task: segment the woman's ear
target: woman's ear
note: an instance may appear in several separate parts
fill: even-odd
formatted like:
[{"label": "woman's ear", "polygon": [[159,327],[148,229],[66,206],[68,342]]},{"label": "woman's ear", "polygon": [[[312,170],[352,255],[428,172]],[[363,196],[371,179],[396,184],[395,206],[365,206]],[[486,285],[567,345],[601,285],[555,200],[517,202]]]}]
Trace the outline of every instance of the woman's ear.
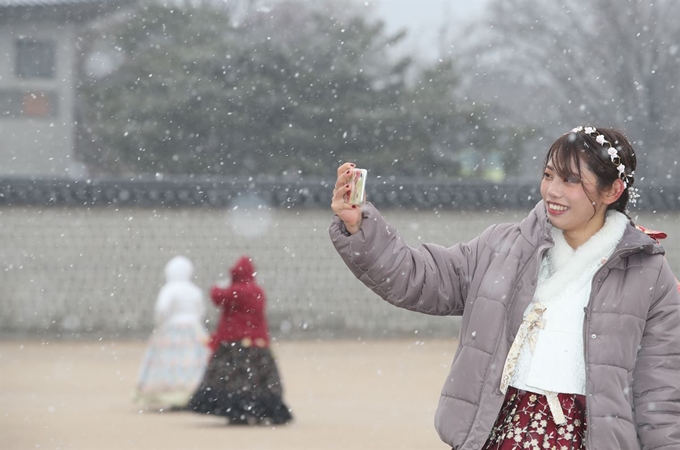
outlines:
[{"label": "woman's ear", "polygon": [[625,188],[623,181],[620,179],[618,179],[613,182],[611,186],[604,191],[603,196],[603,200],[605,204],[609,205],[615,203],[619,199],[623,192]]}]

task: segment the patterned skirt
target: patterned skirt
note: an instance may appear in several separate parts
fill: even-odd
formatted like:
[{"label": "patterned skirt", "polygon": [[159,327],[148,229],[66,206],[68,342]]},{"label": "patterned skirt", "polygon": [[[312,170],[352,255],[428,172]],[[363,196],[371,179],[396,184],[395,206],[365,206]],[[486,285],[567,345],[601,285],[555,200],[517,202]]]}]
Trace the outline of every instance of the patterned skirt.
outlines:
[{"label": "patterned skirt", "polygon": [[238,342],[221,343],[213,355],[202,382],[190,401],[188,409],[198,413],[225,416],[231,424],[249,425],[266,424],[283,424],[293,420],[289,408],[283,403],[283,389],[275,360],[269,347],[245,346]]},{"label": "patterned skirt", "polygon": [[185,407],[201,380],[207,365],[210,351],[206,344],[208,336],[204,328],[199,324],[181,324],[167,326],[155,331],[150,339],[142,361],[137,385],[136,400],[140,405],[154,409],[177,408]]},{"label": "patterned skirt", "polygon": [[562,407],[567,423],[560,425],[555,424],[546,398],[542,395],[524,391],[509,387],[501,410],[483,450],[578,450],[586,450],[585,434],[587,429],[586,418],[586,402],[584,396],[572,394],[558,394],[559,401]]}]

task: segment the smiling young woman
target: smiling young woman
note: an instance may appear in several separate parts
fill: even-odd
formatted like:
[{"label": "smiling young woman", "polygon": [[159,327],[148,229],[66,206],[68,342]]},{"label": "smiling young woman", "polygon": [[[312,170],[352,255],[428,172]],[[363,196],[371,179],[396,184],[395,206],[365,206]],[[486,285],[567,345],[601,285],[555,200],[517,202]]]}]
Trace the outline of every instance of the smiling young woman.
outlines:
[{"label": "smiling young woman", "polygon": [[[590,127],[575,129],[559,138],[551,147],[546,157],[545,168],[541,185],[541,192],[549,219],[553,226],[562,230],[567,241],[572,248],[577,248],[597,232],[605,224],[605,212],[610,209],[624,213],[629,195],[627,188],[632,188],[636,161],[634,152],[627,140],[620,132],[608,129],[597,129]],[[620,165],[624,166],[623,173],[619,169]]]},{"label": "smiling young woman", "polygon": [[680,448],[680,316],[680,293],[659,243],[637,228],[626,214],[627,203],[635,200],[635,152],[623,133],[608,128],[578,127],[558,138],[546,154],[541,190],[542,199],[521,223],[495,224],[473,240],[447,248],[433,243],[411,248],[370,202],[358,207],[345,202],[348,178],[354,163],[339,166],[331,205],[335,215],[328,231],[336,249],[349,269],[376,294],[396,306],[427,314],[462,316],[459,346],[443,388],[435,421],[441,439],[455,449],[488,450],[538,448],[617,450],[651,448]]}]

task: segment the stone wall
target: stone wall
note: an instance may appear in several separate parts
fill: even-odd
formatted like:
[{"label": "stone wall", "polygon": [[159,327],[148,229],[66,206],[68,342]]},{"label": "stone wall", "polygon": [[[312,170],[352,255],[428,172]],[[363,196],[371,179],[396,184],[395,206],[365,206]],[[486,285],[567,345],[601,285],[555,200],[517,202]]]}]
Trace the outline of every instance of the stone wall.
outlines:
[{"label": "stone wall", "polygon": [[[400,310],[383,302],[354,278],[332,248],[327,231],[331,216],[330,209],[276,209],[260,205],[256,207],[216,208],[64,207],[8,206],[0,208],[0,329],[3,335],[48,334],[54,336],[97,336],[138,337],[149,333],[152,327],[152,312],[157,293],[163,282],[163,266],[173,255],[182,254],[190,258],[196,266],[196,283],[206,292],[214,281],[227,278],[229,266],[243,253],[252,256],[258,270],[257,278],[268,294],[268,313],[272,335],[276,338],[382,337],[399,335],[456,336],[459,319],[451,317],[433,317]],[[388,221],[397,227],[408,243],[434,242],[448,246],[471,239],[493,223],[520,220],[527,210],[495,211],[418,211],[403,208],[382,210]],[[670,263],[676,274],[680,273],[680,211],[668,212],[644,212],[635,218],[640,225],[669,232],[670,237],[664,242]],[[209,305],[209,330],[215,326],[216,309]]]}]

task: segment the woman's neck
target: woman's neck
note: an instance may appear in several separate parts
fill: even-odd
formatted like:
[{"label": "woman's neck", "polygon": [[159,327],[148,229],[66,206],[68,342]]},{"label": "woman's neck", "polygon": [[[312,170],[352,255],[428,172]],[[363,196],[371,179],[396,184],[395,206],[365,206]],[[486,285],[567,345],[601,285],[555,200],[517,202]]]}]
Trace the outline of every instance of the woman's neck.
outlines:
[{"label": "woman's neck", "polygon": [[566,242],[575,250],[586,242],[604,226],[605,220],[605,214],[598,214],[583,227],[575,230],[563,230],[563,234]]}]

